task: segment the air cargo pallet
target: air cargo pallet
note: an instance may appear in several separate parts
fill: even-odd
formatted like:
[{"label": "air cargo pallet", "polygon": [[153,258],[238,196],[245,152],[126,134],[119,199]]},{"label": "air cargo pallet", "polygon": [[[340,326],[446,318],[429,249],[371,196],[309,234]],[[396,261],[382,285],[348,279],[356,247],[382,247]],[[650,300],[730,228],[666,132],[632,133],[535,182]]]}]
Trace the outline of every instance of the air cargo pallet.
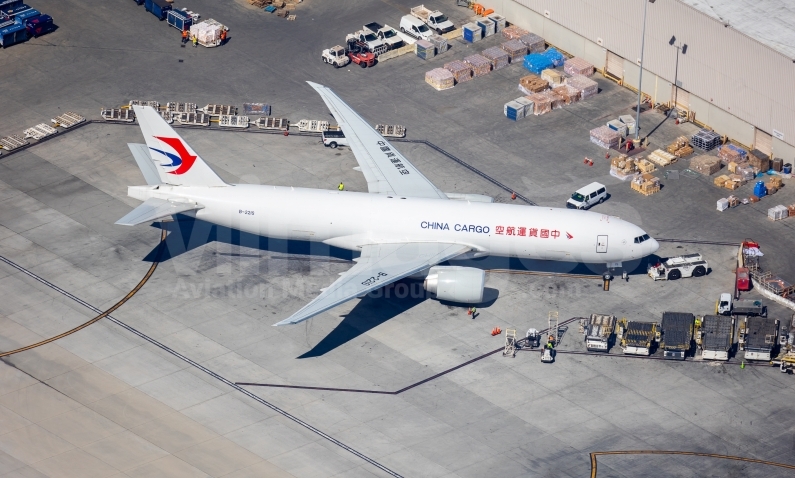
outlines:
[{"label": "air cargo pallet", "polygon": [[25,138],[31,138],[37,140],[39,140],[43,138],[57,133],[56,129],[44,123],[40,124],[30,128],[23,131]]},{"label": "air cargo pallet", "polygon": [[5,149],[9,151],[16,149],[29,144],[27,140],[17,135],[11,135],[7,137],[0,138],[0,145]]},{"label": "air cargo pallet", "polygon": [[374,127],[378,133],[385,137],[396,137],[401,138],[406,136],[406,130],[405,126],[399,125],[388,125],[378,124]]},{"label": "air cargo pallet", "polygon": [[224,115],[220,115],[219,120],[219,127],[240,128],[248,128],[249,124],[249,120],[248,116]]},{"label": "air cargo pallet", "polygon": [[232,115],[236,115],[237,111],[237,107],[230,105],[223,105],[209,104],[204,107],[198,110],[211,116]]},{"label": "air cargo pallet", "polygon": [[160,104],[158,101],[150,100],[130,100],[128,106],[132,107],[133,106],[149,106],[157,110],[160,108]]},{"label": "air cargo pallet", "polygon": [[296,124],[300,132],[321,132],[329,130],[329,122],[320,120],[312,120],[302,119]]},{"label": "air cargo pallet", "polygon": [[162,118],[168,123],[170,124],[174,122],[174,113],[170,111],[166,110],[160,110],[159,113]]},{"label": "air cargo pallet", "polygon": [[50,120],[57,126],[61,126],[65,128],[69,128],[75,125],[80,123],[85,122],[85,118],[73,112],[67,112],[63,114],[58,116]]},{"label": "air cargo pallet", "polygon": [[166,103],[166,110],[176,113],[195,113],[198,106],[194,103],[187,103],[171,102]]},{"label": "air cargo pallet", "polygon": [[289,121],[284,118],[263,117],[257,119],[255,123],[256,127],[260,129],[273,130],[281,130],[285,131],[289,129]]},{"label": "air cargo pallet", "polygon": [[135,121],[135,114],[133,110],[129,109],[101,109],[100,115],[103,119],[107,121],[118,122],[126,122],[130,123]]},{"label": "air cargo pallet", "polygon": [[260,115],[269,116],[271,113],[271,106],[267,104],[261,103],[243,103],[244,112],[248,115]]},{"label": "air cargo pallet", "polygon": [[210,117],[203,113],[184,112],[174,115],[177,122],[183,125],[209,126],[210,122]]}]

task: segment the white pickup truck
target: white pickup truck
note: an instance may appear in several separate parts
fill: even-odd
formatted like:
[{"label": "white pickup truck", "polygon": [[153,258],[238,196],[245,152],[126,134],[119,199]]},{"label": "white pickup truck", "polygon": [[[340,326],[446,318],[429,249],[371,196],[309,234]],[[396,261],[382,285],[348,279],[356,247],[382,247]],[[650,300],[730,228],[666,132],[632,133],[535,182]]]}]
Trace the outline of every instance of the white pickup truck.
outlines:
[{"label": "white pickup truck", "polygon": [[346,41],[350,42],[353,40],[364,46],[372,53],[377,56],[386,52],[388,48],[384,41],[378,38],[376,34],[368,30],[364,29],[351,34],[347,34]]},{"label": "white pickup truck", "polygon": [[404,45],[404,41],[393,28],[388,25],[381,25],[378,23],[375,22],[364,25],[363,31],[375,34],[387,47],[389,51],[402,47]]},{"label": "white pickup truck", "polygon": [[428,25],[433,30],[440,34],[449,32],[455,29],[455,27],[448,17],[438,10],[432,11],[424,7],[424,4],[416,7],[411,8],[410,14],[419,19]]}]

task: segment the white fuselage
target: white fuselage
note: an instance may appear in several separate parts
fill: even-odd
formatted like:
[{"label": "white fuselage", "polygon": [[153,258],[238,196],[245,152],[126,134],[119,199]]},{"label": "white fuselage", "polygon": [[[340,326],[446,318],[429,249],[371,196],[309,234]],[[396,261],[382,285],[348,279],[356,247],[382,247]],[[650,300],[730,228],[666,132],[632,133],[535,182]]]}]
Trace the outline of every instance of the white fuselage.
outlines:
[{"label": "white fuselage", "polygon": [[657,250],[658,244],[652,239],[637,245],[633,239],[646,233],[641,228],[616,217],[596,213],[566,209],[437,199],[394,197],[376,194],[273,186],[239,184],[225,187],[153,186],[130,186],[129,196],[142,200],[152,197],[195,202],[204,207],[195,213],[195,217],[215,224],[271,238],[315,241],[350,250],[358,250],[365,244],[401,242],[442,242],[469,245],[478,256],[492,255],[509,257],[591,263],[612,263],[642,258]]}]

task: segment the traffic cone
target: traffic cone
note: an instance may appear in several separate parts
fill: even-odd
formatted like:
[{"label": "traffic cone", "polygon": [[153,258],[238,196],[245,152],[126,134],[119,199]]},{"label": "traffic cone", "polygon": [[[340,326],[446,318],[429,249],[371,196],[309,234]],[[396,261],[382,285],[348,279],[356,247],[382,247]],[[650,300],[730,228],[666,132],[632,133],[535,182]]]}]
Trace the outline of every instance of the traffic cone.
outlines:
[{"label": "traffic cone", "polygon": [[605,159],[609,159],[610,158],[610,154],[608,153],[605,154]]},{"label": "traffic cone", "polygon": [[585,157],[583,163],[586,164],[587,164],[589,160],[586,156],[586,159]]},{"label": "traffic cone", "polygon": [[745,364],[743,360],[741,363],[741,369],[744,369],[745,368]]},{"label": "traffic cone", "polygon": [[517,197],[515,192],[512,192],[511,199],[513,200],[517,199],[515,198]]}]

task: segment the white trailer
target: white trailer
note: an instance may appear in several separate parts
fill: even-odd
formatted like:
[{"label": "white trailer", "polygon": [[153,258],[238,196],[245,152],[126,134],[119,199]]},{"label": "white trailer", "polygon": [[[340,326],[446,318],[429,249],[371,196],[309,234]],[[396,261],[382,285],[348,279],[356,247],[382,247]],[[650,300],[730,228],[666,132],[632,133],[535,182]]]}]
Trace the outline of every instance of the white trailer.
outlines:
[{"label": "white trailer", "polygon": [[700,277],[706,275],[709,266],[706,260],[704,260],[701,254],[695,253],[670,258],[654,265],[649,265],[647,269],[648,275],[654,280],[676,280],[683,277]]}]

